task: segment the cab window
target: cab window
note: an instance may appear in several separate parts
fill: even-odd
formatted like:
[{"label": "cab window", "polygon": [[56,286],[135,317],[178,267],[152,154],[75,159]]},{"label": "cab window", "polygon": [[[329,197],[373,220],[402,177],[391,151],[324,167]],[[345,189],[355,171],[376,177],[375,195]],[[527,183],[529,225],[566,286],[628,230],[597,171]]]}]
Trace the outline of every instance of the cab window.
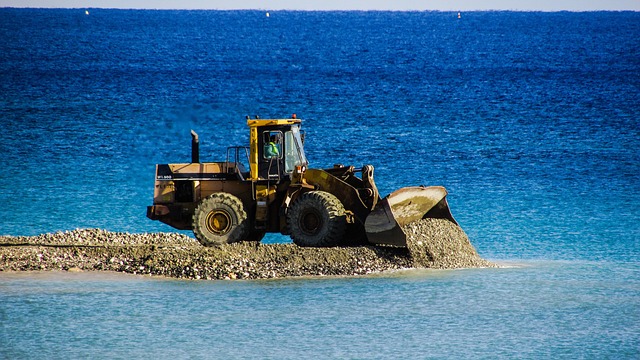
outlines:
[{"label": "cab window", "polygon": [[290,173],[294,170],[296,166],[305,166],[308,164],[303,150],[302,141],[298,127],[293,127],[291,131],[287,131],[285,134],[285,148],[286,152],[285,161],[285,172]]},{"label": "cab window", "polygon": [[266,159],[278,158],[282,158],[282,132],[278,131],[264,131],[262,137],[263,135],[263,142],[264,146],[263,151],[263,158]]}]

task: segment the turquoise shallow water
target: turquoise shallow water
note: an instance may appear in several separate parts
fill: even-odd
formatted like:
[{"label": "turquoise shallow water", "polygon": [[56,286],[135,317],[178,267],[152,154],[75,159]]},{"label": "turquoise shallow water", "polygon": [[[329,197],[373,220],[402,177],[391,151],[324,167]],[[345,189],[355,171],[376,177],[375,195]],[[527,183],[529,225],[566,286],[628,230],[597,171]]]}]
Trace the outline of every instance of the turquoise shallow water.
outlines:
[{"label": "turquoise shallow water", "polygon": [[[0,358],[173,357],[244,358],[639,358],[640,242],[640,14],[632,12],[553,13],[479,12],[463,14],[432,12],[271,12],[269,19],[260,11],[156,11],[76,10],[0,9],[0,234],[27,235],[94,227],[115,231],[148,232],[173,230],[144,216],[152,200],[154,164],[189,161],[189,129],[200,133],[202,160],[223,160],[226,147],[248,143],[245,115],[280,118],[297,112],[307,133],[305,149],[313,167],[329,167],[336,163],[376,166],[376,183],[383,194],[408,185],[445,185],[454,216],[483,257],[515,266],[506,268],[451,271],[414,271],[359,278],[332,278],[245,282],[181,281],[95,274],[0,274]],[[265,242],[287,242],[282,236],[269,236]]]},{"label": "turquoise shallow water", "polygon": [[75,273],[0,274],[0,334],[4,343],[0,355],[5,358],[28,358],[35,354],[47,358],[268,358],[272,359],[319,358],[636,358],[640,323],[638,313],[640,281],[626,278],[631,268],[603,262],[529,261],[503,264],[508,268],[465,270],[414,270],[356,278],[313,278],[260,281],[181,281],[112,274]]}]

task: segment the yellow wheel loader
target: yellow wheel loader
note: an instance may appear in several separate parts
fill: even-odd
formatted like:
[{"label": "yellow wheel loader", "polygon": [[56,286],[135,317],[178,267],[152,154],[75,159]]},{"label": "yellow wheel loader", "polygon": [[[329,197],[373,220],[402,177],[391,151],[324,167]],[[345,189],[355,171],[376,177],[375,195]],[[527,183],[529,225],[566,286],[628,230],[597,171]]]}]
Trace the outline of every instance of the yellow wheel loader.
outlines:
[{"label": "yellow wheel loader", "polygon": [[287,119],[247,119],[250,135],[250,146],[228,147],[226,162],[201,162],[199,158],[199,137],[192,131],[192,158],[190,163],[157,164],[153,205],[147,207],[147,216],[181,230],[192,230],[199,241],[206,247],[241,241],[260,241],[267,232],[290,235],[294,243],[300,246],[318,247],[381,244],[406,247],[406,236],[401,228],[406,224],[426,217],[445,218],[455,223],[446,200],[447,191],[440,186],[402,188],[381,199],[373,178],[374,166],[366,165],[359,169],[350,166],[336,165],[328,169],[311,169],[304,151],[304,134],[301,129],[301,120],[294,117]]}]

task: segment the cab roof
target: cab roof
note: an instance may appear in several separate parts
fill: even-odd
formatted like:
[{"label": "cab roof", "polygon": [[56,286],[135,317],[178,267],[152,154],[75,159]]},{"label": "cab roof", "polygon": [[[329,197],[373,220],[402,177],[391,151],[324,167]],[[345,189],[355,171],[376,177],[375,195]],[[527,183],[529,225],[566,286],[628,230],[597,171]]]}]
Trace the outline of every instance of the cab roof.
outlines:
[{"label": "cab roof", "polygon": [[256,127],[280,125],[287,125],[300,124],[302,119],[289,118],[291,119],[247,119],[247,125],[251,127]]}]

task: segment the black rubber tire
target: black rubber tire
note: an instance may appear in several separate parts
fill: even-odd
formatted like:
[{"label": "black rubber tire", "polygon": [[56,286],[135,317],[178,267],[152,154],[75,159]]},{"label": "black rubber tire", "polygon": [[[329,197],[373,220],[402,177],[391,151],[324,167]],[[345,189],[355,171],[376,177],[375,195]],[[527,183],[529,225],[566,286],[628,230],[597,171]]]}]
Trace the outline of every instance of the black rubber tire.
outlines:
[{"label": "black rubber tire", "polygon": [[216,246],[245,240],[249,234],[249,230],[246,212],[244,211],[242,201],[235,196],[227,193],[215,193],[202,200],[195,210],[192,221],[194,235],[203,246]]},{"label": "black rubber tire", "polygon": [[328,192],[320,191],[311,191],[301,195],[296,199],[287,212],[287,223],[294,243],[303,247],[327,247],[339,245],[344,235],[346,224],[345,208],[338,198]]}]

